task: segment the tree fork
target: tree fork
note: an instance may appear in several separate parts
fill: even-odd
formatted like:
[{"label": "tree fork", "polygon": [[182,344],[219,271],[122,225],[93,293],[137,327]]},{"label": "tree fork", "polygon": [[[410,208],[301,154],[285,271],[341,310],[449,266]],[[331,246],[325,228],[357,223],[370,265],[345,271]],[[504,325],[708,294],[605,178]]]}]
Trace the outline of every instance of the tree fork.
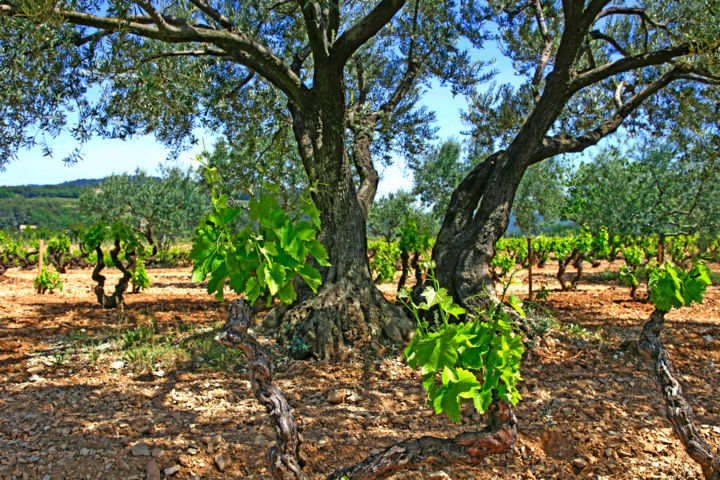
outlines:
[{"label": "tree fork", "polygon": [[676,377],[676,373],[666,349],[659,339],[661,333],[664,326],[665,311],[656,309],[643,327],[639,341],[639,350],[653,359],[656,378],[666,403],[666,414],[689,456],[700,465],[706,480],[720,480],[720,448],[716,454],[697,429],[691,404],[685,399],[680,382]]}]

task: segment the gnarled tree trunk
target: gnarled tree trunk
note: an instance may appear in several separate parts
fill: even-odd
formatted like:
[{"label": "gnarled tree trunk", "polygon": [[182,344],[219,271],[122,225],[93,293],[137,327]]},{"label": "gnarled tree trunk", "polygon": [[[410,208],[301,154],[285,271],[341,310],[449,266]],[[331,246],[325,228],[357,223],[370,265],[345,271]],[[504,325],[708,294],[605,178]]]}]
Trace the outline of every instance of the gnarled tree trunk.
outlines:
[{"label": "gnarled tree trunk", "polygon": [[413,326],[401,309],[387,301],[373,283],[368,261],[365,218],[375,192],[377,177],[369,173],[368,163],[356,157],[356,163],[363,163],[365,172],[359,194],[355,187],[346,148],[345,133],[346,126],[345,97],[342,70],[328,65],[318,65],[314,81],[316,95],[314,105],[301,108],[293,104],[289,106],[293,119],[293,128],[302,160],[310,181],[315,187],[313,198],[315,205],[321,212],[322,230],[320,238],[328,253],[331,266],[321,269],[323,283],[316,295],[304,294],[289,308],[276,309],[270,320],[278,330],[278,340],[283,344],[296,346],[290,351],[295,355],[333,361],[343,360],[353,348],[358,349],[366,347],[383,336],[395,342],[401,342],[406,339]]},{"label": "gnarled tree trunk", "polygon": [[495,295],[491,264],[495,251],[495,244],[506,229],[515,192],[525,170],[522,163],[517,162],[505,151],[500,150],[475,167],[454,191],[442,226],[431,256],[436,264],[435,274],[441,286],[446,287],[457,303],[471,311],[486,304],[491,298],[478,294],[487,292],[491,297]]},{"label": "gnarled tree trunk", "polygon": [[118,259],[121,248],[119,240],[115,240],[114,245],[110,252],[111,257],[114,264],[123,274],[111,295],[106,295],[104,288],[106,277],[100,273],[105,267],[103,250],[99,244],[95,249],[97,257],[97,263],[92,273],[92,278],[97,284],[94,288],[94,292],[97,298],[99,304],[108,309],[113,308],[122,308],[124,304],[123,295],[132,276],[132,270],[134,269],[136,261],[136,254],[134,250],[126,252],[126,266]]},{"label": "gnarled tree trunk", "polygon": [[666,414],[671,423],[676,434],[681,441],[689,456],[700,465],[706,480],[720,480],[720,448],[716,454],[697,429],[691,404],[685,399],[681,386],[667,351],[659,339],[663,328],[665,311],[656,309],[643,327],[639,342],[639,349],[653,360],[656,377],[666,403]]}]

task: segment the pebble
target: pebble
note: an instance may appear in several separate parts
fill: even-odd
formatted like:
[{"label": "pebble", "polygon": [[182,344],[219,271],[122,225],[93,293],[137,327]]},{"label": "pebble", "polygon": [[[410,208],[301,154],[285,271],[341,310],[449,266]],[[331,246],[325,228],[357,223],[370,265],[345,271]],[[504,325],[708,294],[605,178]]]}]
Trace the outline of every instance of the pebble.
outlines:
[{"label": "pebble", "polygon": [[159,447],[157,447],[153,449],[152,454],[153,457],[156,458],[160,459],[165,456],[165,453],[163,449]]},{"label": "pebble", "polygon": [[346,392],[341,390],[329,390],[327,397],[327,401],[332,404],[338,404],[343,403],[346,397]]},{"label": "pebble", "polygon": [[346,399],[347,402],[353,404],[358,403],[361,399],[360,395],[354,392],[353,391]]},{"label": "pebble", "polygon": [[430,473],[427,478],[429,480],[452,480],[451,478],[446,472],[442,471],[435,471],[437,472]]},{"label": "pebble", "polygon": [[581,458],[576,458],[572,460],[572,465],[575,467],[579,469],[584,469],[587,465],[587,461]]},{"label": "pebble", "polygon": [[153,460],[152,460],[146,464],[146,476],[147,480],[161,480],[161,474],[159,465]]},{"label": "pebble", "polygon": [[148,446],[144,441],[143,443],[142,441],[135,444],[131,447],[131,452],[133,456],[150,456],[150,451]]},{"label": "pebble", "polygon": [[229,464],[230,462],[228,457],[226,457],[222,452],[217,454],[214,458],[215,463],[217,467],[221,472],[225,470]]},{"label": "pebble", "polygon": [[163,470],[163,474],[166,476],[171,476],[177,473],[180,469],[181,468],[177,465],[173,465],[173,466],[168,467]]}]

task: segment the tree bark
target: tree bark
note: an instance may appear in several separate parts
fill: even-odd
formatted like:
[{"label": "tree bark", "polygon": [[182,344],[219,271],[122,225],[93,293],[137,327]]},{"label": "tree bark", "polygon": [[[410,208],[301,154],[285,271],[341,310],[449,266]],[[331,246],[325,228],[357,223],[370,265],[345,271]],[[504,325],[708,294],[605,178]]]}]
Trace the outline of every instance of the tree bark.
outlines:
[{"label": "tree bark", "polygon": [[666,414],[671,423],[676,434],[681,441],[688,455],[700,465],[706,480],[720,480],[720,448],[716,454],[697,429],[691,404],[685,399],[681,386],[667,351],[659,339],[661,333],[664,326],[664,317],[666,312],[656,309],[643,327],[639,341],[639,350],[647,355],[653,360],[656,377],[666,403]]},{"label": "tree bark", "polygon": [[387,301],[373,283],[368,261],[365,217],[366,210],[356,190],[346,148],[345,131],[346,127],[345,96],[342,69],[320,64],[315,68],[314,89],[316,96],[312,107],[290,104],[289,108],[293,119],[293,128],[302,160],[310,182],[315,186],[312,199],[321,213],[322,232],[319,238],[327,249],[331,266],[321,269],[323,283],[316,295],[302,294],[290,309],[279,309],[270,319],[278,329],[278,341],[282,344],[304,345],[302,355],[330,361],[341,361],[353,350],[366,347],[383,336],[397,343],[404,342],[414,326],[401,309]]},{"label": "tree bark", "polygon": [[94,288],[94,292],[97,298],[99,304],[108,309],[115,308],[123,308],[124,304],[123,295],[132,276],[132,269],[134,268],[136,260],[136,254],[134,250],[126,252],[126,260],[127,264],[123,265],[119,258],[119,254],[121,249],[120,242],[116,240],[110,254],[114,264],[123,274],[114,289],[112,295],[106,295],[104,288],[106,277],[100,273],[105,267],[103,249],[99,244],[95,249],[97,257],[97,263],[92,273],[92,278],[97,284]]},{"label": "tree bark", "polygon": [[454,300],[469,311],[485,306],[491,298],[479,294],[486,292],[493,298],[495,294],[491,268],[491,262],[495,252],[495,244],[507,227],[514,195],[525,170],[524,166],[509,156],[506,151],[498,151],[474,168],[453,193],[445,218],[431,256],[436,264],[435,274],[441,286],[447,288]]},{"label": "tree bark", "polygon": [[269,352],[248,333],[252,317],[252,311],[246,300],[234,300],[222,332],[215,339],[228,348],[237,348],[242,350],[248,360],[249,376],[256,397],[265,407],[272,419],[276,435],[276,444],[266,453],[272,477],[276,479],[286,478],[286,471],[298,480],[303,480],[307,478],[303,471],[305,460],[301,451],[302,440],[289,405],[282,391],[272,384],[273,376],[273,367]]}]

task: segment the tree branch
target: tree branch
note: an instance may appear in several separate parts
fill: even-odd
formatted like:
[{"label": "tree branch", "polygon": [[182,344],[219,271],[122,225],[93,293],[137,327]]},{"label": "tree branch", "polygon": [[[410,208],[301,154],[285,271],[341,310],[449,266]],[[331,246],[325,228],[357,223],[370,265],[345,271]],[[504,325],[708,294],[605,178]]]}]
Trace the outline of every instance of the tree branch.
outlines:
[{"label": "tree branch", "polygon": [[235,27],[235,24],[227,17],[222,14],[207,3],[203,0],[188,0],[195,6],[209,17],[215,21],[221,26],[227,29],[231,29]]},{"label": "tree branch", "polygon": [[655,21],[648,15],[646,10],[642,8],[624,7],[612,7],[601,11],[595,16],[593,24],[605,17],[615,15],[635,15],[640,17],[645,22],[656,28],[658,28],[669,31],[667,25]]},{"label": "tree branch", "polygon": [[[112,32],[127,32],[146,38],[171,43],[185,43],[196,42],[214,44],[228,51],[237,62],[249,67],[278,87],[294,102],[302,105],[309,101],[307,90],[300,79],[283,60],[278,57],[266,47],[249,38],[247,34],[240,31],[234,32],[191,26],[186,21],[181,25],[172,25],[163,17],[166,26],[170,26],[171,30],[121,18],[99,16],[82,12],[54,9],[53,11],[56,16],[71,24],[92,27]],[[0,16],[23,17],[23,12],[15,6],[5,3],[0,3]]]},{"label": "tree branch", "polygon": [[677,68],[667,72],[633,96],[624,104],[604,123],[596,129],[577,137],[573,137],[563,134],[552,137],[545,137],[541,145],[534,153],[531,158],[531,164],[559,154],[573,152],[580,152],[589,147],[596,144],[603,138],[616,131],[626,118],[632,113],[648,98],[677,78],[680,72]]},{"label": "tree branch", "polygon": [[337,39],[332,48],[330,54],[333,59],[332,63],[336,63],[340,65],[344,65],[353,53],[385,26],[404,5],[406,0],[381,0],[379,4],[374,8],[364,17],[354,25],[347,30]]},{"label": "tree branch", "polygon": [[314,57],[317,59],[327,58],[329,55],[329,46],[326,27],[319,5],[315,2],[304,0],[297,0],[303,15],[305,25],[307,30],[309,41]]},{"label": "tree branch", "polygon": [[552,52],[553,41],[548,28],[547,22],[545,18],[540,0],[534,0],[533,5],[536,21],[544,42],[544,44],[539,61],[532,79],[531,86],[533,93],[533,98],[536,105],[540,98],[540,87],[544,74],[545,69],[550,59]]},{"label": "tree branch", "polygon": [[601,32],[597,30],[594,30],[589,33],[590,38],[597,40],[602,40],[608,43],[619,52],[622,56],[626,57],[630,56],[627,50],[620,45],[614,38]]},{"label": "tree branch", "polygon": [[647,53],[626,57],[613,62],[608,63],[578,75],[569,83],[569,91],[573,93],[578,91],[585,87],[601,81],[614,75],[643,67],[665,63],[677,57],[685,55],[690,52],[690,44],[682,44],[671,47]]}]

